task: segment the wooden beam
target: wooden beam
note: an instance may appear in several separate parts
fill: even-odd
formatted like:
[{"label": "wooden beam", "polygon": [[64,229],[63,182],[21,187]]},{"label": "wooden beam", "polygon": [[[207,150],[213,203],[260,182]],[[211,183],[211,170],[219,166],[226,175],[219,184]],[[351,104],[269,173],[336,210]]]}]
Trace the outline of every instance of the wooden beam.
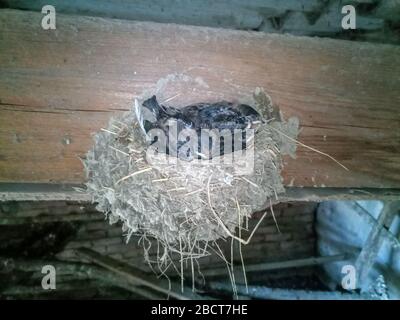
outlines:
[{"label": "wooden beam", "polygon": [[[85,179],[81,158],[93,144],[91,134],[107,124],[109,118],[117,112],[130,110],[134,97],[151,88],[161,79],[176,74],[185,74],[203,85],[195,93],[186,87],[172,103],[178,105],[194,102],[218,100],[238,100],[258,87],[264,87],[285,117],[298,116],[302,129],[299,138],[304,143],[333,156],[349,168],[349,173],[329,159],[299,146],[296,159],[286,158],[283,176],[286,185],[315,187],[400,188],[400,140],[396,129],[400,126],[399,100],[400,48],[395,46],[290,36],[186,26],[57,15],[57,30],[42,30],[40,22],[42,17],[40,13],[0,10],[0,180],[4,182],[59,183],[82,183]],[[179,93],[179,87],[171,90]]]},{"label": "wooden beam", "polygon": [[[267,271],[283,269],[300,267],[313,266],[338,261],[342,261],[347,259],[349,255],[345,254],[340,254],[336,255],[320,257],[313,257],[301,259],[282,261],[263,263],[248,265],[245,266],[246,272],[254,272],[258,271],[262,272]],[[204,270],[202,273],[206,276],[218,276],[227,275],[227,271],[226,267],[222,268],[216,268]],[[238,274],[242,273],[241,266],[236,266],[236,270]]]},{"label": "wooden beam", "polygon": [[[164,279],[159,279],[154,276],[150,276],[142,271],[132,266],[120,261],[100,254],[90,249],[84,248],[76,249],[77,254],[110,271],[123,277],[128,281],[133,283],[137,286],[142,286],[167,295],[179,300],[197,299],[209,299],[209,297],[201,296],[193,292],[188,287],[181,288],[181,286],[173,282],[169,282]],[[180,292],[182,288],[184,292]]]},{"label": "wooden beam", "polygon": [[[82,185],[66,185],[39,183],[0,183],[0,201],[70,201],[91,202],[91,196],[84,192],[86,186]],[[298,201],[315,202],[334,200],[364,200],[379,199],[388,201],[395,200],[400,198],[400,189],[370,188],[364,188],[360,189],[352,188],[334,188],[294,187],[286,187],[285,193],[280,195],[278,199],[273,199],[273,203]]]},{"label": "wooden beam", "polygon": [[367,290],[369,285],[367,277],[376,261],[379,251],[385,239],[382,235],[383,233],[383,229],[389,229],[395,216],[399,213],[400,207],[400,202],[398,201],[386,202],[380,213],[376,223],[372,228],[355,263],[355,265],[357,272],[357,287],[363,291]]},{"label": "wooden beam", "polygon": [[[65,13],[81,15],[91,15],[103,17],[109,17],[128,20],[155,21],[180,24],[200,25],[236,29],[250,30],[259,28],[264,19],[283,15],[288,11],[293,11],[312,12],[321,7],[319,0],[288,0],[284,1],[272,0],[225,1],[203,0],[199,1],[187,0],[178,2],[138,0],[94,0],[76,1],[52,0],[51,5],[55,6],[57,13]],[[42,1],[20,0],[1,0],[5,5],[12,8],[41,12],[42,6],[44,5]]]},{"label": "wooden beam", "polygon": [[7,225],[18,225],[43,223],[64,222],[99,221],[104,221],[104,214],[98,212],[96,213],[70,214],[62,215],[40,215],[33,217],[12,217],[14,216],[9,217],[0,215],[0,226]]},{"label": "wooden beam", "polygon": [[84,192],[85,186],[81,184],[63,184],[41,183],[0,183],[0,201],[77,201],[86,202],[91,201],[90,196]]},{"label": "wooden beam", "polygon": [[[73,263],[65,261],[51,260],[41,260],[35,259],[31,260],[23,259],[15,259],[3,257],[0,257],[0,271],[7,272],[21,271],[28,272],[32,272],[32,277],[38,276],[40,279],[44,276],[41,272],[43,266],[47,265],[51,265],[55,267],[58,276],[60,276],[64,281],[68,275],[72,275],[71,279],[78,280],[97,280],[105,284],[105,285],[118,287],[139,295],[148,299],[166,299],[167,295],[152,290],[148,288],[135,286],[124,278],[107,270],[93,265],[80,263]],[[2,295],[7,295],[26,294],[30,287],[24,287],[20,288],[12,286],[1,292]],[[39,292],[34,291],[34,293],[40,294],[40,289]]]},{"label": "wooden beam", "polygon": [[[355,206],[354,212],[356,212],[371,228],[371,230],[378,227],[378,225],[377,227],[378,222],[367,210],[358,204],[356,203],[352,203],[354,204],[349,204]],[[387,228],[381,228],[381,230],[380,237],[389,242],[394,249],[400,249],[400,237],[399,239]],[[389,201],[391,200],[386,200]]]},{"label": "wooden beam", "polygon": [[[366,294],[351,293],[344,293],[337,291],[325,291],[303,290],[289,289],[273,288],[262,286],[253,286],[237,285],[236,288],[239,295],[246,295],[252,298],[274,300],[371,300],[378,299]],[[215,290],[227,292],[232,292],[232,287],[230,283],[222,282],[212,282],[208,285],[211,290]]]}]

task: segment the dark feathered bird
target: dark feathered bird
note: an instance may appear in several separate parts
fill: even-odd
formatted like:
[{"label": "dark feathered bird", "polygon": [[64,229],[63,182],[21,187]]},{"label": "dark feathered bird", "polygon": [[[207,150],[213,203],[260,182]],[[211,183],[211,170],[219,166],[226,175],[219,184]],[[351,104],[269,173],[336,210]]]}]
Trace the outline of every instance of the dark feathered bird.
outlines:
[{"label": "dark feathered bird", "polygon": [[[190,105],[180,109],[162,105],[157,102],[156,96],[152,96],[151,98],[143,102],[141,107],[136,99],[135,102],[135,111],[141,128],[151,144],[159,143],[159,145],[166,144],[165,150],[158,148],[160,152],[177,155],[181,158],[187,160],[195,158],[205,158],[209,159],[216,155],[220,155],[240,149],[246,149],[246,129],[254,129],[256,125],[263,122],[262,118],[256,110],[248,105],[244,104],[234,104],[229,102],[223,101],[215,103],[201,103]],[[219,139],[209,134],[210,132],[219,133]],[[224,143],[227,138],[231,138],[232,142],[228,145]],[[234,139],[242,139],[239,143],[235,143]],[[204,137],[209,138],[205,143]],[[190,139],[192,144],[188,145]],[[165,137],[160,137],[163,133]]]}]

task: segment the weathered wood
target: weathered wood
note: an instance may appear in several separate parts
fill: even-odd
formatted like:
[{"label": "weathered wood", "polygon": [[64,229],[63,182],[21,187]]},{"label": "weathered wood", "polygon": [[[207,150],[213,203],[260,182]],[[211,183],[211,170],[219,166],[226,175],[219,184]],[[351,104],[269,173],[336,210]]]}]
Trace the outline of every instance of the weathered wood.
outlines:
[{"label": "weathered wood", "polygon": [[168,281],[164,279],[158,279],[148,275],[142,271],[132,266],[117,260],[100,254],[90,249],[84,248],[76,249],[77,254],[110,271],[126,278],[126,280],[136,284],[134,285],[146,287],[180,300],[195,299],[205,299],[210,298],[200,296],[193,292],[188,288],[184,286],[184,292],[181,293],[181,287],[177,284],[173,282],[168,283]]},{"label": "weathered wood", "polygon": [[[352,205],[356,206],[356,207],[354,211],[356,213],[371,227],[371,230],[378,227],[377,226],[378,222],[369,212],[359,205],[355,204]],[[381,228],[381,232],[379,236],[390,243],[394,250],[395,249],[399,249],[400,247],[400,239],[399,239],[387,228]],[[391,200],[386,200],[389,201]]]},{"label": "weathered wood", "polygon": [[70,184],[64,185],[66,184],[37,183],[0,183],[0,201],[78,201],[87,202],[91,200],[89,195],[83,191],[86,189],[84,185]]},{"label": "weathered wood", "polygon": [[113,113],[130,109],[133,98],[154,85],[159,79],[178,73],[188,75],[204,86],[195,92],[187,90],[173,100],[173,104],[225,99],[236,100],[251,92],[257,87],[264,87],[286,117],[298,116],[302,129],[299,140],[333,156],[349,168],[349,173],[329,159],[299,146],[296,159],[285,158],[284,177],[285,185],[304,186],[400,188],[400,142],[398,128],[400,124],[399,102],[400,82],[400,47],[301,37],[283,36],[217,29],[57,15],[57,30],[42,30],[40,24],[42,14],[9,10],[0,10],[0,181],[9,182],[80,183],[84,181],[83,167],[78,157],[83,156],[92,144],[91,134],[104,126]]},{"label": "weathered wood", "polygon": [[[0,257],[0,271],[7,272],[13,272],[17,270],[27,272],[32,272],[32,279],[37,278],[39,284],[43,276],[41,272],[43,266],[47,265],[51,265],[55,267],[57,274],[64,282],[67,278],[67,275],[71,275],[71,279],[84,281],[85,280],[97,280],[105,285],[118,287],[139,295],[148,299],[166,299],[167,295],[159,293],[143,287],[137,287],[131,282],[127,282],[125,278],[121,276],[99,267],[93,265],[80,263],[73,263],[64,261],[52,260],[39,260],[35,259],[31,260]],[[39,285],[38,288],[21,287],[10,286],[0,293],[1,295],[16,295],[21,294],[25,295],[32,289],[34,294],[40,294],[44,291]],[[66,289],[64,285],[62,289]]]},{"label": "weathered wood", "polygon": [[368,284],[367,278],[372,268],[375,263],[380,249],[385,239],[382,235],[384,228],[389,229],[395,216],[399,213],[400,207],[400,201],[394,201],[385,203],[383,208],[380,213],[376,223],[372,228],[355,263],[355,265],[357,272],[357,287],[364,291],[368,289],[369,282]]},{"label": "weathered wood", "polygon": [[0,226],[5,225],[18,225],[29,224],[44,223],[61,222],[94,221],[104,221],[104,215],[100,213],[85,213],[83,214],[78,214],[56,215],[41,215],[33,217],[6,217],[0,216]]},{"label": "weathered wood", "polygon": [[5,288],[0,293],[2,297],[7,297],[8,299],[11,297],[21,299],[34,299],[38,297],[45,296],[56,296],[70,291],[70,295],[74,294],[75,297],[78,296],[80,291],[85,290],[85,292],[99,291],[105,285],[101,283],[96,284],[84,281],[81,281],[79,287],[75,282],[70,283],[66,282],[57,284],[57,290],[44,290],[41,286],[39,281],[37,286],[21,285],[16,285]]},{"label": "weathered wood", "polygon": [[[286,187],[285,193],[279,195],[278,199],[272,199],[273,203],[296,201],[318,202],[332,200],[363,200],[378,199],[390,201],[395,200],[400,198],[400,189],[370,188],[355,189],[353,188],[334,188],[294,187]],[[91,201],[91,196],[84,192],[86,186],[82,185],[65,185],[38,183],[0,183],[0,201],[52,201],[56,200],[60,201],[71,200],[85,202]]]},{"label": "weathered wood", "polygon": [[[366,294],[348,293],[344,293],[337,291],[323,291],[301,290],[291,289],[271,288],[263,286],[248,286],[248,288],[244,285],[236,285],[238,294],[247,296],[258,299],[279,300],[373,300],[378,299]],[[220,282],[211,282],[209,285],[210,289],[227,292],[231,292],[231,284]]]},{"label": "weathered wood", "polygon": [[[281,269],[293,268],[311,266],[319,265],[337,261],[341,261],[345,260],[349,256],[346,254],[339,254],[337,255],[321,257],[313,257],[301,259],[282,261],[263,263],[248,265],[245,266],[246,272],[254,272],[258,271],[262,272]],[[227,275],[227,271],[226,267],[224,268],[216,268],[204,270],[202,273],[206,276],[218,276]],[[242,273],[241,266],[237,266],[236,270],[238,274]]]},{"label": "weathered wood", "polygon": [[[294,11],[311,12],[321,6],[319,0],[288,0],[284,1],[276,0],[249,0],[244,2],[240,0],[232,1],[198,0],[181,0],[177,2],[166,0],[94,0],[77,1],[52,0],[51,3],[56,9],[58,13],[64,13],[97,16],[130,20],[149,21],[155,21],[159,22],[220,27],[248,30],[259,28],[262,24],[264,19],[276,16],[282,16],[289,10]],[[2,0],[6,5],[12,8],[41,12],[43,1],[20,0]]]}]

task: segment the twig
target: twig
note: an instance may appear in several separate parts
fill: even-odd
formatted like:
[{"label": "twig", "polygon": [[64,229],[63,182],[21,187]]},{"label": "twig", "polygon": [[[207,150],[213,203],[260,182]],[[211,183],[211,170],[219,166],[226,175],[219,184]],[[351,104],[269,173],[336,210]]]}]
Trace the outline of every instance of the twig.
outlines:
[{"label": "twig", "polygon": [[122,154],[126,155],[127,156],[131,156],[129,154],[123,151],[112,146],[109,146],[110,148],[116,151],[121,153]]},{"label": "twig", "polygon": [[149,171],[153,169],[152,167],[147,167],[149,168],[146,168],[142,170],[137,171],[126,176],[120,179],[115,183],[118,184],[123,181],[129,178],[142,173]]},{"label": "twig", "polygon": [[[236,285],[236,282],[234,270],[234,241],[235,241],[232,237],[231,240],[231,265],[230,263],[231,269],[232,279],[234,284],[233,289],[234,287],[234,295],[236,300],[238,300]],[[240,246],[240,243],[239,244]]]},{"label": "twig", "polygon": [[333,157],[328,154],[318,150],[312,147],[308,146],[301,142],[287,135],[278,129],[275,128],[271,126],[267,127],[270,128],[281,134],[290,140],[298,144],[315,152],[325,156],[329,158],[335,162],[343,168],[348,171],[350,170]]},{"label": "twig", "polygon": [[184,195],[187,196],[192,195],[196,193],[204,191],[202,190],[204,189],[200,189],[193,191],[186,194]]},{"label": "twig", "polygon": [[167,192],[176,191],[182,191],[187,189],[184,187],[177,187],[179,188],[175,188],[167,190]]},{"label": "twig", "polygon": [[276,225],[278,231],[281,235],[281,232],[275,216],[273,209],[273,207],[271,199],[269,199],[270,203],[270,210],[273,217],[273,219]]},{"label": "twig", "polygon": [[257,188],[259,188],[259,186],[253,182],[244,177],[241,177],[241,179],[247,182],[253,186]]},{"label": "twig", "polygon": [[218,256],[225,262],[230,280],[231,281],[232,289],[235,296],[236,293],[236,284],[232,275],[230,264],[227,260],[223,253],[223,252],[216,241],[213,241],[214,245],[218,248],[219,252],[213,248],[211,247]]},{"label": "twig", "polygon": [[162,179],[157,179],[151,181],[153,182],[160,182],[167,181],[170,179],[168,178],[160,178]]},{"label": "twig", "polygon": [[207,186],[208,194],[208,200],[210,208],[215,218],[220,224],[226,233],[231,237],[243,244],[246,245],[250,242],[255,232],[265,217],[267,213],[267,210],[258,222],[247,240],[244,240],[232,234],[228,228],[227,228],[213,208],[211,203],[210,188],[210,183],[212,176],[213,175],[210,175]]},{"label": "twig", "polygon": [[[248,292],[248,287],[247,276],[244,261],[242,253],[242,245],[239,241],[239,254],[240,256],[243,273],[244,280],[246,289],[247,294]],[[241,218],[240,220],[241,215],[241,211],[239,203],[236,197],[236,203],[238,211],[238,218],[239,234],[239,238],[241,238]]]},{"label": "twig", "polygon": [[161,104],[163,104],[172,100],[181,95],[179,94],[181,93],[178,93],[173,96],[168,98],[161,102]]},{"label": "twig", "polygon": [[109,130],[102,128],[101,127],[101,131],[103,131],[114,135],[118,135],[118,133],[113,132]]},{"label": "twig", "polygon": [[130,147],[129,146],[129,151],[135,153],[141,153],[141,151],[139,151]]},{"label": "twig", "polygon": [[180,253],[181,257],[180,258],[181,276],[181,290],[183,294],[184,291],[184,282],[183,265],[183,256],[182,245],[181,236],[179,236]]}]

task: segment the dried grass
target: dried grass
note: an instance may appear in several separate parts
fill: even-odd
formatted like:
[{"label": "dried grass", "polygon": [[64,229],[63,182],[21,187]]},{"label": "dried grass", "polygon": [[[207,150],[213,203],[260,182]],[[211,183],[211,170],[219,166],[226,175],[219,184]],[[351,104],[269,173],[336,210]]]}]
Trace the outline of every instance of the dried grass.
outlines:
[{"label": "dried grass", "polygon": [[[224,260],[233,283],[234,279],[233,265],[224,256],[216,241],[227,238],[239,242],[243,273],[245,269],[240,245],[247,245],[261,222],[262,217],[246,241],[242,239],[242,231],[246,229],[247,223],[253,212],[262,210],[271,203],[270,199],[285,191],[281,179],[282,154],[289,153],[293,155],[296,147],[294,142],[286,137],[295,139],[298,131],[298,121],[291,119],[287,122],[275,121],[261,126],[255,136],[254,143],[254,172],[249,175],[238,174],[231,164],[225,164],[222,158],[205,166],[203,160],[189,162],[176,159],[177,163],[170,165],[162,161],[165,155],[147,153],[147,145],[141,134],[134,112],[129,112],[110,120],[108,128],[103,129],[94,136],[94,147],[88,152],[85,162],[87,177],[87,189],[98,209],[108,216],[110,223],[121,221],[128,240],[133,234],[141,236],[139,243],[144,247],[144,258],[157,274],[166,276],[166,272],[170,269],[176,270],[180,277],[183,285],[185,265],[192,271],[192,287],[194,291],[194,263],[198,264],[197,260],[211,254],[211,249]],[[255,105],[261,108],[272,107],[261,104],[271,102],[262,90],[255,98]],[[152,248],[157,248],[155,260],[150,258]],[[178,255],[179,267],[174,263]]]}]

